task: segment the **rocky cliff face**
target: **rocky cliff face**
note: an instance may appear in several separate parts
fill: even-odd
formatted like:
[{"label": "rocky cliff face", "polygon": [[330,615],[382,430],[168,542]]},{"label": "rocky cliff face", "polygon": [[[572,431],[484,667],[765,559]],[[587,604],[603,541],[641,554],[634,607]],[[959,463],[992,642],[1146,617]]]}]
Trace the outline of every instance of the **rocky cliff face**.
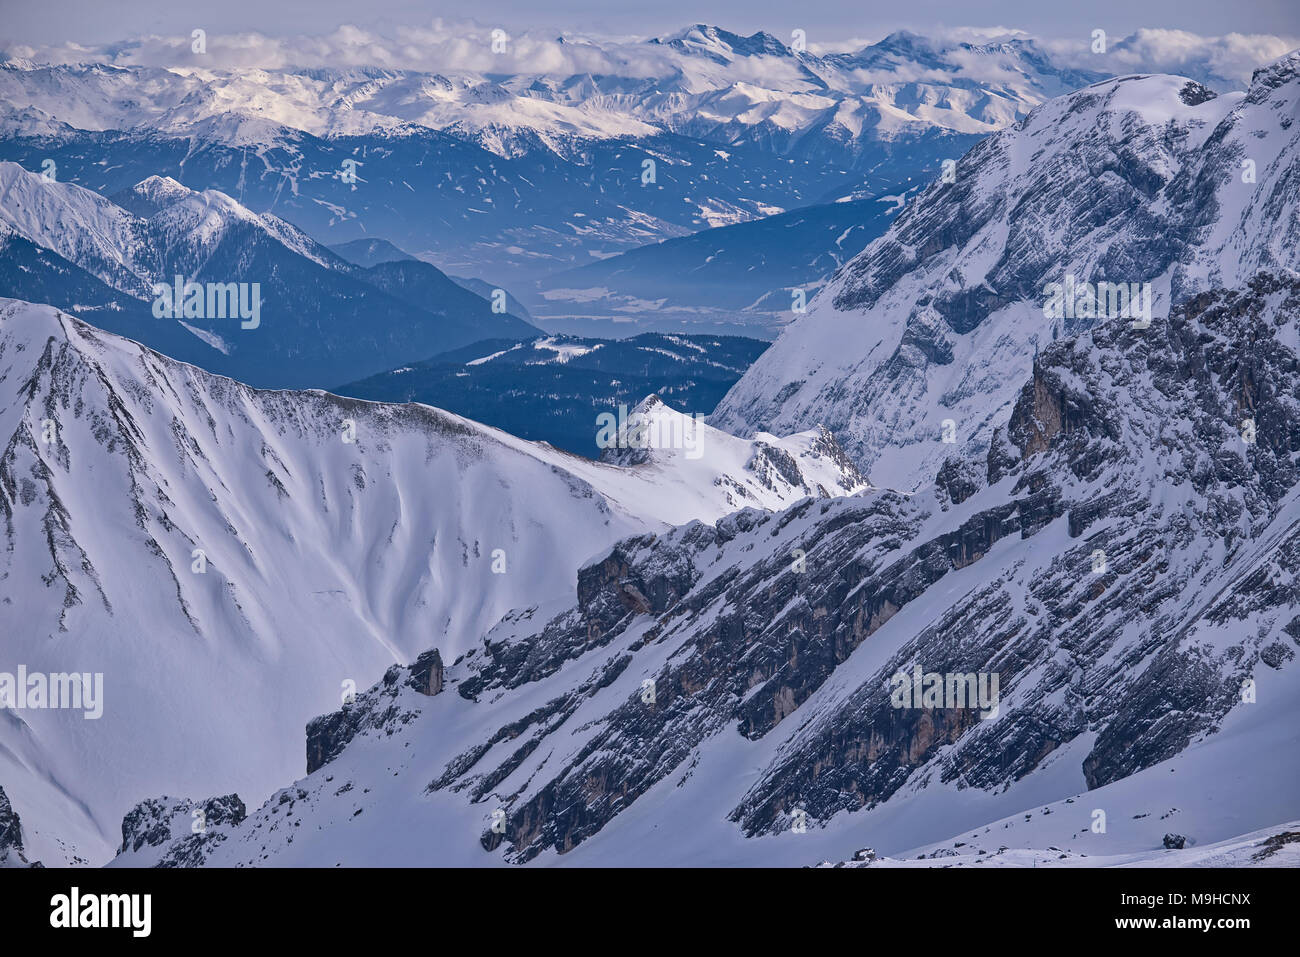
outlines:
[{"label": "rocky cliff face", "polygon": [[[346,776],[354,813],[417,799],[446,821],[477,821],[480,848],[519,862],[594,845],[615,858],[622,817],[661,822],[710,814],[753,839],[955,788],[988,801],[1032,778],[1036,794],[1106,788],[1211,739],[1232,712],[1254,707],[1253,686],[1293,674],[1300,619],[1300,282],[1260,273],[1242,290],[1197,295],[1146,330],[1113,321],[1044,349],[984,456],[968,461],[950,454],[940,486],[912,496],[876,489],[851,498],[805,501],[775,514],[746,509],[722,520],[629,539],[579,571],[577,602],[542,621],[537,608],[513,612],[444,674],[458,704],[416,693],[426,682],[421,665],[392,671],[380,686],[325,723],[349,728],[304,783],[306,819],[325,827],[317,840],[346,839],[334,775]],[[973,678],[993,698],[896,702],[896,675],[918,672]],[[257,860],[246,830],[216,861]]]},{"label": "rocky cliff face", "polygon": [[[694,518],[714,519],[744,504],[778,507],[810,495],[844,494],[860,487],[860,477],[825,433],[745,441],[702,426],[695,449],[658,448],[643,466],[623,467],[589,461],[426,406],[362,402],[319,392],[261,391],[175,361],[47,307],[0,299],[0,633],[6,635],[7,671],[102,673],[107,705],[97,721],[29,709],[0,724],[0,773],[30,828],[64,836],[76,858],[111,855],[114,826],[148,780],[150,791],[262,793],[302,767],[301,725],[341,701],[345,687],[364,690],[395,661],[409,662],[436,641],[451,659],[468,650],[509,609],[572,596],[578,567],[626,537]],[[771,456],[785,469],[746,467]],[[435,689],[437,670],[430,668],[424,686]],[[79,757],[89,748],[101,756],[88,764]]]},{"label": "rocky cliff face", "polygon": [[712,424],[745,435],[761,429],[786,432],[821,424],[830,428],[875,484],[910,490],[932,479],[948,451],[933,440],[946,429],[967,458],[987,452],[995,429],[1004,423],[1036,350],[1091,328],[1103,315],[1117,316],[1109,297],[1095,309],[1067,293],[1051,317],[1052,283],[1068,290],[1104,282],[1149,289],[1152,316],[1163,317],[1190,297],[1213,288],[1239,288],[1257,272],[1300,268],[1300,125],[1300,58],[1297,51],[1258,71],[1248,92],[1214,96],[1193,81],[1171,76],[1134,76],[1104,81],[1047,102],[1014,126],[982,141],[900,213],[887,233],[842,267],[804,316],[799,316],[729,392],[711,418]]},{"label": "rocky cliff face", "polygon": [[[1293,329],[1300,306],[1300,285],[1261,275],[1245,293],[1201,296],[1149,331],[1114,323],[1046,350],[1020,395],[1007,428],[1021,459],[1010,466],[991,460],[989,477],[1017,503],[1020,536],[1045,536],[1049,522],[1064,522],[1064,540],[1054,547],[1044,542],[1032,564],[990,579],[941,613],[900,650],[879,674],[882,678],[919,660],[936,672],[997,671],[1007,714],[1003,720],[975,721],[970,711],[928,713],[893,709],[885,684],[860,688],[839,711],[806,730],[736,812],[736,819],[752,831],[772,827],[797,798],[818,817],[888,799],[914,770],[931,765],[939,779],[990,790],[1031,772],[1061,746],[1086,733],[1096,737],[1082,764],[1088,787],[1103,786],[1172,756],[1214,728],[1243,697],[1242,687],[1255,671],[1293,660],[1287,628],[1300,606],[1300,518],[1295,499],[1300,463],[1300,392]],[[1002,514],[984,511],[984,528],[1006,531]],[[1256,424],[1252,442],[1241,436],[1247,418]]]},{"label": "rocky cliff face", "polygon": [[41,867],[40,862],[29,862],[24,853],[22,826],[19,816],[14,810],[4,790],[0,787],[0,867]]},{"label": "rocky cliff face", "polygon": [[[346,702],[342,710],[317,717],[308,723],[306,733],[306,768],[308,775],[336,757],[357,734],[374,729],[391,729],[403,720],[401,710],[393,703],[381,708],[376,706],[375,698],[394,699],[396,682],[403,676],[403,669],[393,665],[385,674],[383,681],[359,705],[352,701]],[[405,684],[423,695],[432,696],[442,692],[444,669],[439,651],[434,649],[420,655],[406,671]]]},{"label": "rocky cliff face", "polygon": [[130,866],[193,867],[202,864],[211,850],[226,840],[230,829],[237,827],[246,819],[246,807],[237,795],[231,794],[199,802],[165,797],[143,800],[122,820],[122,844],[118,849],[116,862]]}]

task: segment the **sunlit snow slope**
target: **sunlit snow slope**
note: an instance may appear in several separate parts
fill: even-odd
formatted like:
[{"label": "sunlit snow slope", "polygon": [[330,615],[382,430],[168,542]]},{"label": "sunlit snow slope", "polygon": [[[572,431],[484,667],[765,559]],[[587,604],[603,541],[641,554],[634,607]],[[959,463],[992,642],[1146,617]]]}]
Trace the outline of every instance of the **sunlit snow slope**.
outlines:
[{"label": "sunlit snow slope", "polygon": [[[1149,283],[1153,318],[1210,287],[1233,288],[1261,269],[1300,269],[1300,56],[1298,50],[1257,71],[1248,92],[1217,95],[1185,77],[1123,76],[1048,101],[1019,123],[979,143],[957,163],[952,182],[936,181],[899,215],[889,230],[846,265],[729,392],[710,419],[714,425],[743,435],[761,429],[787,433],[821,424],[831,429],[876,485],[911,489],[930,478],[955,445],[979,455],[1007,414],[1037,350],[1095,324],[1091,315],[1044,316],[1049,283]],[[940,443],[946,420],[954,443]]]},{"label": "sunlit snow slope", "polygon": [[[32,857],[54,863],[75,854],[100,860],[117,845],[120,818],[143,793],[181,786],[198,794],[233,784],[252,797],[301,769],[301,729],[310,716],[337,707],[347,680],[364,689],[391,663],[408,661],[431,644],[462,652],[508,609],[547,600],[571,600],[578,565],[622,537],[694,518],[714,519],[744,504],[776,506],[810,495],[840,494],[857,486],[832,441],[803,437],[757,443],[703,430],[696,458],[685,450],[655,449],[650,462],[635,468],[592,462],[421,405],[387,406],[312,392],[259,391],[172,360],[46,307],[0,299],[0,514],[5,524],[0,566],[0,671],[104,673],[104,717],[86,721],[80,712],[30,709],[0,711],[0,781],[24,821]],[[796,468],[777,475],[766,464],[777,449]],[[75,846],[66,855],[50,843],[53,834]]]}]

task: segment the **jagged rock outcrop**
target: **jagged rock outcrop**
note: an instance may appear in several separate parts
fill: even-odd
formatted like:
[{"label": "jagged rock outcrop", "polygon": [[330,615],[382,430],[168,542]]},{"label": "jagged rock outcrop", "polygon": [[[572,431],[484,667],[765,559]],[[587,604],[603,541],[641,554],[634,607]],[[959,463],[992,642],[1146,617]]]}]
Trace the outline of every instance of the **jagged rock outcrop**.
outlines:
[{"label": "jagged rock outcrop", "polygon": [[329,762],[359,733],[369,730],[382,729],[390,735],[417,712],[403,709],[397,702],[400,684],[428,697],[439,694],[443,689],[444,669],[439,651],[434,649],[420,655],[413,664],[405,668],[395,665],[389,668],[378,686],[345,703],[341,710],[312,719],[306,726],[306,763],[308,775]]},{"label": "jagged rock outcrop", "polygon": [[24,853],[21,821],[11,804],[2,787],[0,787],[0,867],[39,867],[44,866],[39,862],[30,862]]},{"label": "jagged rock outcrop", "polygon": [[122,819],[122,843],[118,850],[118,859],[136,866],[176,867],[195,867],[204,863],[210,851],[227,839],[229,831],[241,825],[247,816],[246,807],[237,794],[229,794],[200,802],[163,796],[142,801]]},{"label": "jagged rock outcrop", "polygon": [[[951,450],[931,440],[946,422],[966,458],[982,457],[1031,370],[1032,356],[1060,337],[1075,336],[1118,312],[1107,295],[1086,306],[1065,291],[1103,283],[1134,285],[1156,321],[1191,297],[1216,288],[1239,288],[1259,271],[1300,270],[1300,126],[1293,125],[1300,95],[1300,51],[1256,71],[1248,92],[1212,96],[1183,77],[1143,75],[1109,79],[1046,102],[1017,124],[983,140],[900,212],[889,230],[839,270],[804,315],[797,317],[726,395],[709,422],[743,436],[762,430],[790,432],[820,424],[829,428],[874,484],[910,490],[929,482]],[[1059,310],[1051,311],[1054,284],[1062,294]]]},{"label": "jagged rock outcrop", "polygon": [[408,682],[413,689],[426,696],[435,696],[443,691],[444,668],[440,652],[435,648],[420,655],[412,665],[409,672]]}]

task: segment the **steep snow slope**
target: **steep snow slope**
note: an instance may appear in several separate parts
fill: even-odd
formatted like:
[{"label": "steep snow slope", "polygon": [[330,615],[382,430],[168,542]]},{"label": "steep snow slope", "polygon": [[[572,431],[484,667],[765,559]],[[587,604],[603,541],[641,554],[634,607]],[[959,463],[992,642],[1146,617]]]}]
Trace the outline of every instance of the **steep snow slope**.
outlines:
[{"label": "steep snow slope", "polygon": [[571,596],[578,564],[627,535],[697,518],[711,520],[743,504],[783,505],[809,494],[837,494],[856,486],[830,439],[737,440],[702,427],[698,458],[667,448],[653,450],[646,465],[628,468],[581,459],[424,406],[387,406],[312,392],[262,392],[166,358],[44,306],[0,300],[0,500],[5,546],[0,556],[0,673],[103,673],[105,704],[102,718],[86,720],[78,710],[0,710],[0,780],[25,823],[31,857],[49,862],[102,857],[116,845],[116,823],[140,795],[168,785],[198,794],[229,782],[255,801],[300,766],[300,730],[308,717],[337,705],[345,680],[364,688],[387,667],[437,643],[453,655],[467,649],[509,608]]},{"label": "steep snow slope", "polygon": [[147,230],[140,220],[109,200],[90,190],[31,173],[14,163],[0,162],[0,221],[37,245],[52,250],[96,276],[112,287],[133,296],[142,297],[148,294],[151,282],[157,277],[158,265],[156,258],[149,255]]},{"label": "steep snow slope", "polygon": [[[1196,296],[1149,330],[1115,320],[1044,349],[986,455],[949,458],[932,486],[910,497],[884,489],[765,513],[752,510],[625,541],[579,570],[577,604],[521,608],[505,617],[477,648],[447,665],[432,651],[306,729],[307,775],[244,819],[200,838],[182,833],[122,857],[218,864],[785,864],[845,859],[863,845],[893,856],[977,831],[981,847],[1056,845],[1075,855],[1148,856],[1175,830],[1199,847],[1300,818],[1300,667],[1300,280],[1260,273],[1243,289]],[[995,707],[895,705],[893,675],[914,671],[998,677]]]},{"label": "steep snow slope", "polygon": [[1090,314],[1045,318],[1052,282],[1150,284],[1152,317],[1158,324],[1172,306],[1209,287],[1235,287],[1259,269],[1296,269],[1300,260],[1300,57],[1298,51],[1257,72],[1249,92],[1214,97],[1192,81],[1170,76],[1135,76],[1106,81],[1046,103],[1019,124],[980,143],[956,165],[954,182],[936,181],[900,214],[889,230],[837,273],[806,314],[797,318],[724,399],[710,421],[742,435],[761,428],[784,433],[824,423],[877,484],[909,489],[930,478],[952,446],[986,450],[994,427],[1004,422],[1035,351],[1096,321]]},{"label": "steep snow slope", "polygon": [[881,857],[868,861],[822,862],[819,866],[901,868],[1104,867],[1224,868],[1229,867],[1300,867],[1300,821],[1290,821],[1197,847],[1170,847],[1130,852],[1093,854],[1065,849],[1052,844],[1035,847],[1011,847],[1003,841],[987,851],[977,840],[980,834],[961,835],[965,840],[926,849],[913,857]]},{"label": "steep snow slope", "polygon": [[[350,264],[290,224],[269,213],[256,214],[219,190],[193,191],[166,177],[152,176],[113,196],[113,203],[78,185],[46,180],[12,163],[0,163],[0,228],[63,258],[54,262],[1,235],[7,260],[0,269],[0,293],[18,299],[46,289],[54,304],[64,308],[98,307],[86,317],[112,332],[130,336],[179,359],[264,387],[326,387],[490,336],[532,336],[539,330],[510,314],[495,314],[489,301],[464,288],[429,263],[413,261],[362,268]],[[187,309],[184,318],[155,314],[155,283],[171,288],[177,278],[239,292],[239,312],[210,288],[191,311],[188,292],[180,299]],[[98,295],[86,288],[85,277],[66,278],[76,267],[107,285]],[[133,302],[113,302],[115,290],[135,298]]]},{"label": "steep snow slope", "polygon": [[0,216],[18,233],[38,245],[53,250],[121,291],[148,299],[153,282],[171,280],[169,272],[180,271],[188,278],[194,276],[225,236],[242,224],[268,235],[294,252],[328,268],[342,268],[342,261],[294,227],[269,214],[256,214],[216,190],[194,191],[167,177],[152,176],[110,200],[84,187],[35,174],[14,163],[0,161]]}]

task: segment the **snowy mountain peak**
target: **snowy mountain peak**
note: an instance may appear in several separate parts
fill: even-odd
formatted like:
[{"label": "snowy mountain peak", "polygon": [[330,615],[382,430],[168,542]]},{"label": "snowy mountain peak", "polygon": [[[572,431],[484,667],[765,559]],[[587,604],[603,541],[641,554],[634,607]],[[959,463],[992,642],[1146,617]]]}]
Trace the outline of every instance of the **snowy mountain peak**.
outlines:
[{"label": "snowy mountain peak", "polygon": [[1259,68],[1253,73],[1247,99],[1253,102],[1259,102],[1270,92],[1293,82],[1300,73],[1300,50],[1294,50]]},{"label": "snowy mountain peak", "polygon": [[657,395],[651,395],[636,405],[623,420],[609,413],[604,427],[610,433],[596,442],[603,445],[602,461],[634,468],[649,474],[665,469],[699,474],[705,482],[709,473],[722,472],[713,483],[736,494],[735,505],[750,503],[768,508],[806,496],[822,498],[858,493],[868,487],[865,480],[828,431],[818,428],[784,438],[760,432],[752,440],[740,439],[707,425],[703,416],[682,414],[664,403]]},{"label": "snowy mountain peak", "polygon": [[1044,103],[1014,127],[983,140],[956,164],[950,182],[935,181],[892,222],[889,231],[849,261],[732,389],[710,419],[715,426],[745,435],[767,427],[785,433],[826,423],[877,485],[911,489],[931,480],[946,457],[958,449],[986,450],[995,426],[1004,421],[1035,350],[1108,319],[1160,322],[1172,307],[1211,287],[1236,288],[1258,272],[1300,269],[1300,125],[1300,86],[1294,54],[1259,74],[1250,91],[1208,98],[1186,77],[1147,74],[1106,80]]},{"label": "snowy mountain peak", "polygon": [[[776,514],[748,508],[715,521],[629,537],[577,568],[576,598],[563,608],[514,610],[458,661],[427,653],[307,727],[307,772],[204,848],[176,828],[135,862],[171,858],[217,866],[532,862],[620,865],[807,863],[870,846],[895,859],[914,846],[958,864],[952,834],[994,852],[1011,840],[1068,855],[1139,859],[1161,853],[1172,830],[1203,846],[1298,816],[1294,788],[1261,786],[1261,764],[1283,783],[1296,779],[1300,622],[1300,336],[1300,279],[1260,273],[1241,289],[1197,295],[1150,330],[1112,322],[1046,347],[1020,387],[1010,423],[959,496],[874,490],[856,497],[801,501]],[[437,844],[381,838],[431,825],[450,821]],[[1259,433],[1243,443],[1238,419],[1248,403]],[[1099,833],[1094,808],[1104,808],[1111,825]]]},{"label": "snowy mountain peak", "polygon": [[155,214],[165,207],[195,194],[194,192],[169,176],[161,176],[155,174],[112,197],[113,201],[139,216],[147,218]]},{"label": "snowy mountain peak", "polygon": [[298,254],[328,268],[338,268],[343,264],[338,257],[295,226],[269,213],[255,213],[226,193],[213,189],[194,191],[175,183],[176,188],[157,192],[158,210],[150,218],[151,225],[166,236],[183,240],[184,244],[197,250],[211,247],[219,243],[235,225],[242,225],[264,234]]},{"label": "snowy mountain peak", "polygon": [[[781,507],[809,496],[844,494],[828,450],[800,437],[775,442],[771,458],[799,463],[795,480],[745,468],[760,443],[721,436],[634,468],[594,462],[425,406],[365,402],[314,391],[261,391],[170,359],[46,306],[0,299],[0,514],[8,545],[0,554],[0,627],[14,659],[35,670],[101,672],[116,704],[94,722],[56,712],[23,712],[23,724],[0,724],[0,779],[29,831],[63,838],[30,841],[32,856],[54,864],[70,852],[101,859],[115,847],[116,822],[140,799],[139,782],[167,778],[187,793],[212,793],[223,780],[246,796],[261,795],[301,766],[301,728],[308,718],[336,707],[345,680],[363,689],[395,662],[412,661],[436,633],[449,660],[468,650],[508,610],[554,603],[573,593],[578,568],[617,540],[694,520],[712,521],[743,506]],[[158,688],[167,688],[175,721],[157,722]],[[76,644],[71,666],[68,641],[79,634],[110,637]],[[267,742],[253,754],[236,743],[253,738]]]},{"label": "snowy mountain peak", "polygon": [[792,50],[770,33],[759,31],[747,37],[742,36],[711,25],[695,24],[665,38],[651,42],[666,44],[690,53],[706,55],[726,63],[737,57],[772,56],[791,56]]},{"label": "snowy mountain peak", "polygon": [[133,295],[147,293],[150,272],[143,225],[136,217],[94,191],[29,171],[15,163],[0,161],[0,221],[31,242],[54,251],[98,276],[111,286]]},{"label": "snowy mountain peak", "polygon": [[212,251],[238,225],[326,268],[337,269],[345,265],[338,257],[296,227],[269,213],[257,214],[220,190],[193,191],[170,177],[152,176],[109,199],[75,184],[49,179],[9,162],[0,162],[0,221],[34,244],[54,251],[112,287],[140,299],[151,300],[154,282],[170,282],[177,273],[191,277],[208,262]]}]

